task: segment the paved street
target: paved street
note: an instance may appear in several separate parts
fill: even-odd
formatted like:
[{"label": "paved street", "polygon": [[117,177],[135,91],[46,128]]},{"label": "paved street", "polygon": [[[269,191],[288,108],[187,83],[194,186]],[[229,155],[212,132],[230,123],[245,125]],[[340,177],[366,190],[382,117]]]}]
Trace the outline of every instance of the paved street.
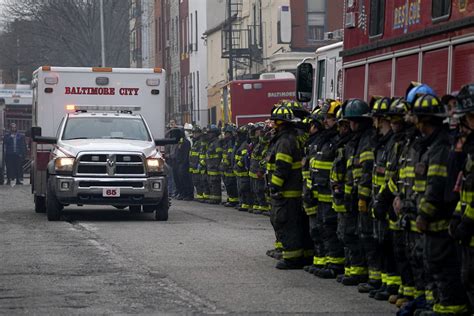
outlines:
[{"label": "paved street", "polygon": [[210,206],[192,202],[173,201],[169,222],[154,222],[152,214],[133,215],[110,208],[99,208],[92,212],[84,208],[66,208],[65,222],[48,222],[44,214],[34,214],[29,185],[13,187],[0,186],[0,314],[126,314],[187,313],[209,314],[232,313],[244,314],[267,313],[303,313],[323,315],[393,315],[396,308],[385,302],[378,302],[358,293],[355,288],[344,287],[332,280],[321,280],[302,271],[279,271],[274,268],[275,261],[264,254],[273,244],[273,233],[268,217],[254,215],[219,206]]}]

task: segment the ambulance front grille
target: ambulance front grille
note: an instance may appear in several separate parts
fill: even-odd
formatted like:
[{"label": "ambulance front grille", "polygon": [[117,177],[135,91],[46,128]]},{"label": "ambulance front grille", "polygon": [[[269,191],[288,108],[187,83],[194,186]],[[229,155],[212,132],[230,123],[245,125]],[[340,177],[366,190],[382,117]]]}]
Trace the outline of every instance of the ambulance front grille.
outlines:
[{"label": "ambulance front grille", "polygon": [[80,176],[99,176],[122,177],[131,177],[145,176],[146,172],[144,163],[146,158],[139,154],[129,154],[125,153],[121,154],[111,153],[87,153],[79,156],[76,168],[75,175]]}]

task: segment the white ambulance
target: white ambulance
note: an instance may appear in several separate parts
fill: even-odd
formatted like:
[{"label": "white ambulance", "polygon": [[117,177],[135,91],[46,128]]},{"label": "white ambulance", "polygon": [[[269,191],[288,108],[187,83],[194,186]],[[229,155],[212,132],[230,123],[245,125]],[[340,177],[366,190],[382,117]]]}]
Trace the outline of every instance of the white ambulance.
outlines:
[{"label": "white ambulance", "polygon": [[169,203],[168,198],[166,176],[164,172],[164,161],[157,147],[170,142],[163,139],[165,132],[165,72],[161,69],[95,68],[56,67],[44,66],[34,72],[32,84],[33,91],[32,166],[31,180],[36,212],[46,212],[49,220],[59,220],[63,209],[66,205],[111,205],[121,208],[129,207],[131,212],[155,212],[155,220],[167,220]]}]

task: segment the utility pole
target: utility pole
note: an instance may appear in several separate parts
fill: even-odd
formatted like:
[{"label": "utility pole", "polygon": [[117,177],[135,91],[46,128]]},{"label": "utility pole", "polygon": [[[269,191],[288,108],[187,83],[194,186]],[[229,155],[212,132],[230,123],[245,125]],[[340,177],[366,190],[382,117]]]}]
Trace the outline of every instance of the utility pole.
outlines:
[{"label": "utility pole", "polygon": [[[229,66],[228,71],[228,79],[229,83],[234,80],[233,61],[233,46],[232,31],[233,33],[232,26],[232,0],[227,0],[227,7],[228,15],[227,13],[228,19],[227,21],[228,37],[227,39],[228,41]],[[229,85],[224,91],[226,92],[224,96],[224,122],[229,122]]]},{"label": "utility pole", "polygon": [[17,34],[17,68],[17,84],[20,84],[21,82],[20,78],[21,74],[20,65],[20,41],[18,33]]},{"label": "utility pole", "polygon": [[227,7],[228,13],[228,19],[227,24],[228,22],[227,28],[228,26],[228,41],[229,61],[229,67],[228,72],[229,78],[229,82],[233,80],[233,51],[232,30],[232,0],[228,0],[228,9]]},{"label": "utility pole", "polygon": [[105,44],[104,25],[104,17],[103,0],[100,0],[100,18],[101,38],[101,66],[104,67],[106,66],[105,53]]}]

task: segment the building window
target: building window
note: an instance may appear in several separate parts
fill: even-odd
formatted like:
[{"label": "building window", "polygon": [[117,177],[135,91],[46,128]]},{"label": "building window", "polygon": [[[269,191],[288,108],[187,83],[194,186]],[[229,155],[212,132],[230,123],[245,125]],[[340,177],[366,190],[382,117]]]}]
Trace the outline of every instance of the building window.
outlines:
[{"label": "building window", "polygon": [[451,0],[432,0],[432,18],[435,19],[447,17],[449,17],[451,9]]},{"label": "building window", "polygon": [[325,22],[326,0],[307,0],[307,7],[308,41],[311,42],[324,40]]},{"label": "building window", "polygon": [[371,0],[370,3],[370,10],[369,35],[371,36],[375,36],[382,35],[383,33],[384,28],[385,6],[385,0]]}]

